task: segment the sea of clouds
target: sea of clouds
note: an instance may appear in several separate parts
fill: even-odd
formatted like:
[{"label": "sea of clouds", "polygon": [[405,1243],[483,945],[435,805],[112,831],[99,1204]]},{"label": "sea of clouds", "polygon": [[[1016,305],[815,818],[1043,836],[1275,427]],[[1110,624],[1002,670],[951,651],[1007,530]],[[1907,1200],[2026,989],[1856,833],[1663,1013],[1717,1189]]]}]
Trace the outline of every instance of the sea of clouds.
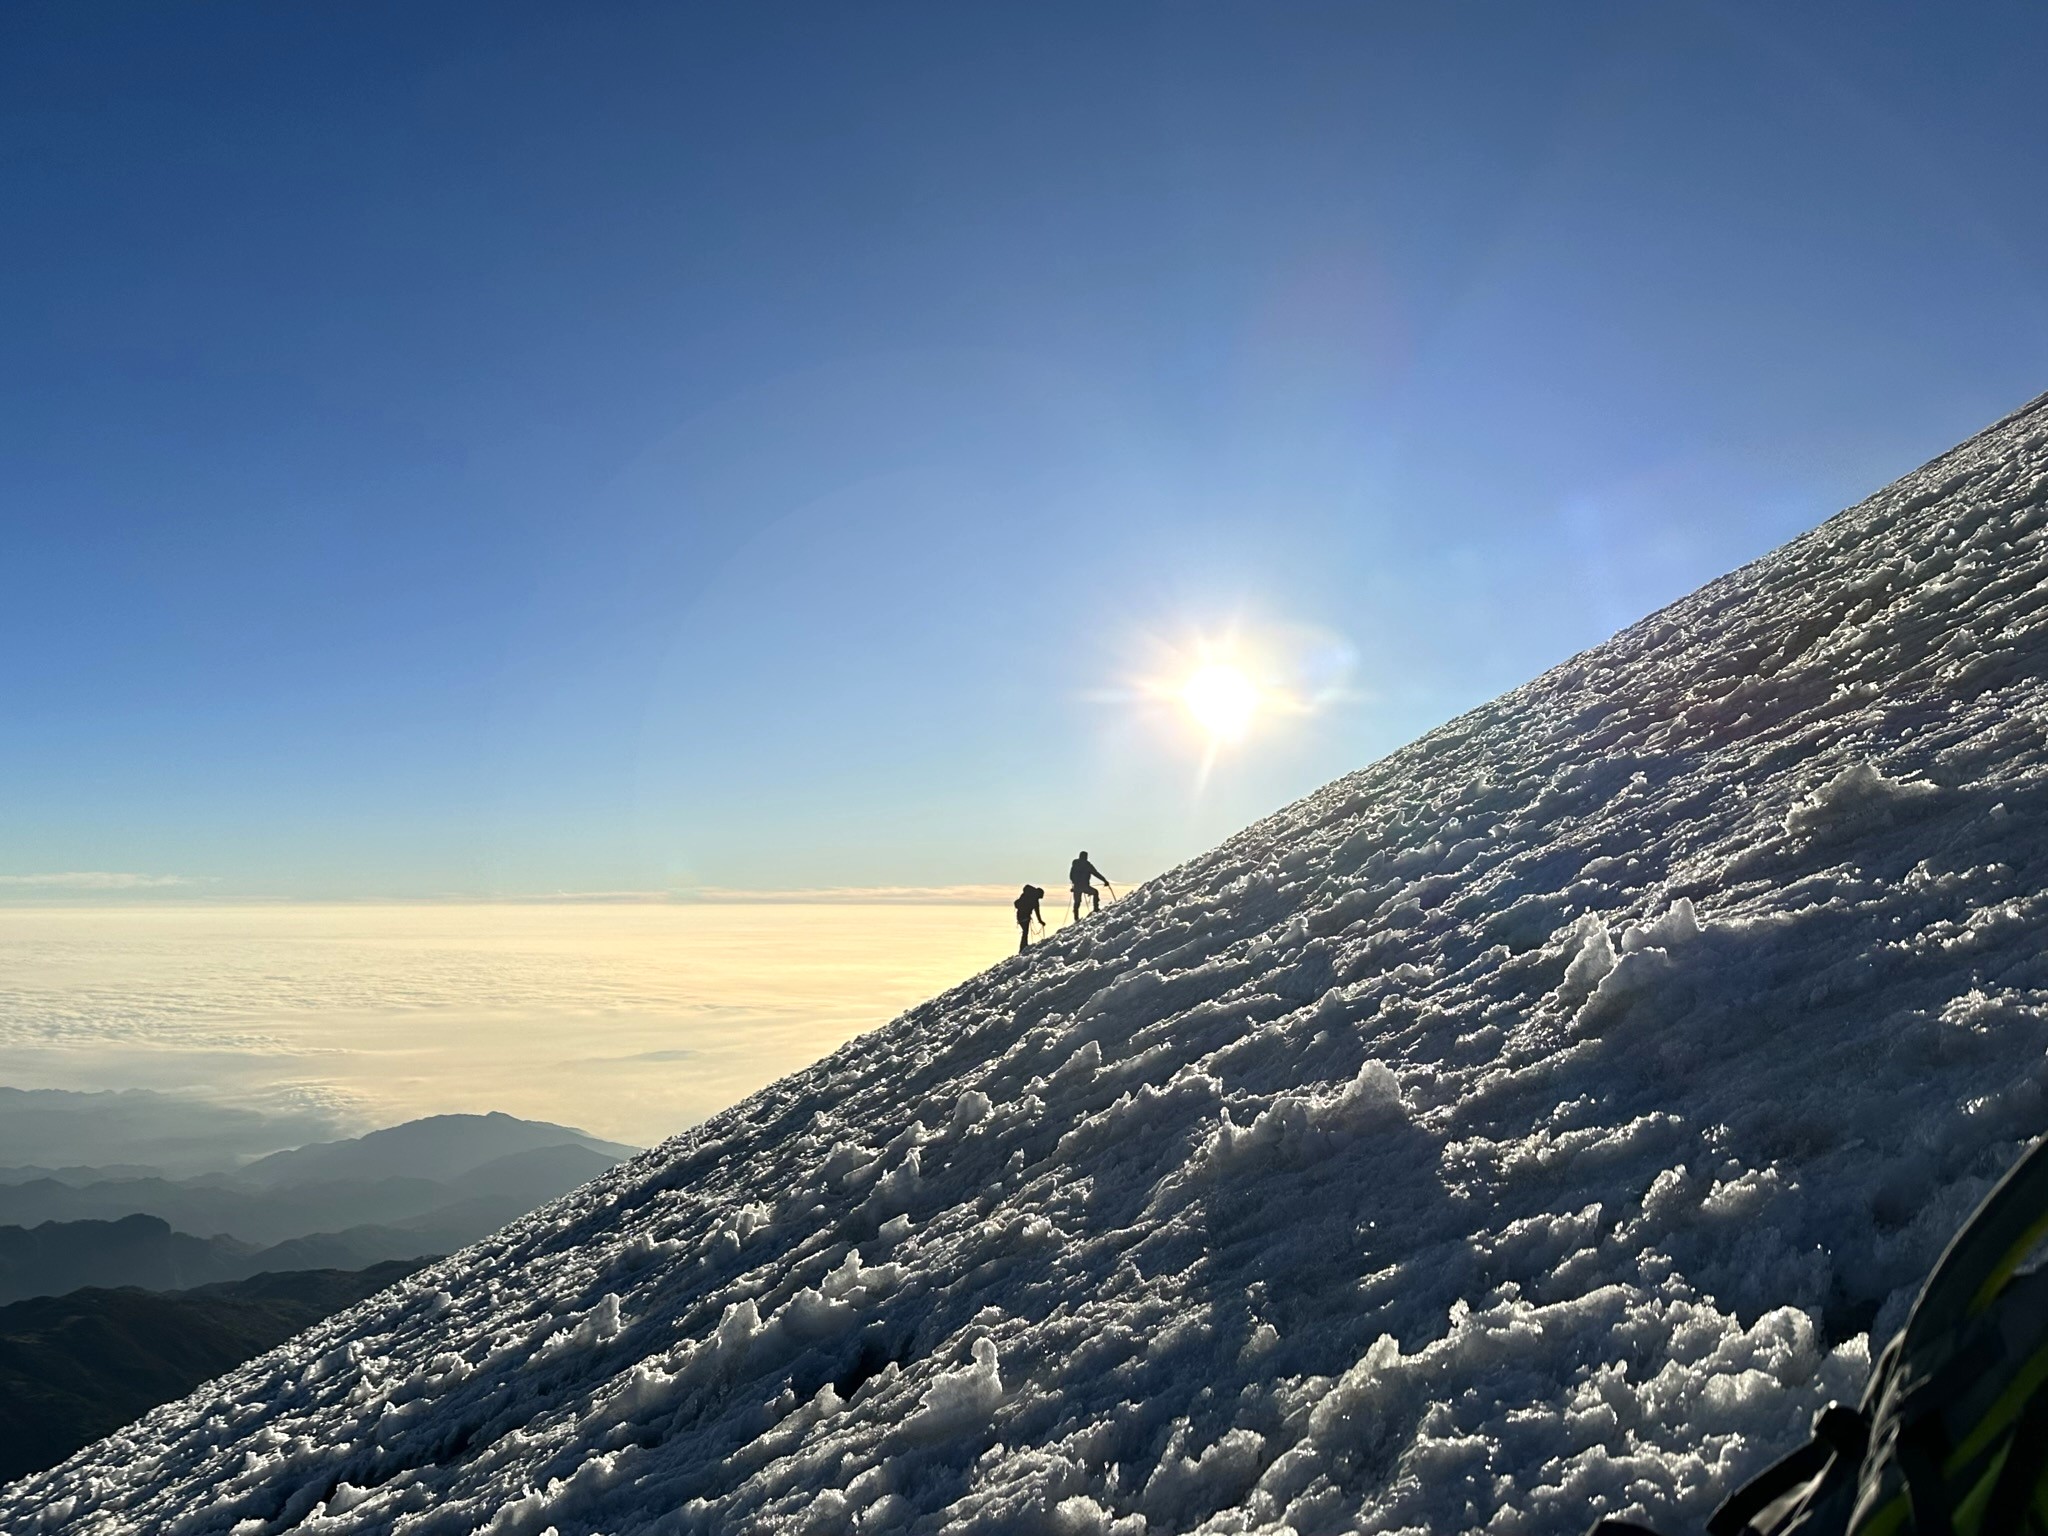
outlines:
[{"label": "sea of clouds", "polygon": [[1004,904],[840,902],[174,906],[0,908],[0,1083],[31,1088],[168,1090],[270,1111],[319,1111],[352,1130],[440,1112],[497,1110],[574,1125],[635,1144],[657,1141],[808,1062],[1007,953],[1013,930]]}]

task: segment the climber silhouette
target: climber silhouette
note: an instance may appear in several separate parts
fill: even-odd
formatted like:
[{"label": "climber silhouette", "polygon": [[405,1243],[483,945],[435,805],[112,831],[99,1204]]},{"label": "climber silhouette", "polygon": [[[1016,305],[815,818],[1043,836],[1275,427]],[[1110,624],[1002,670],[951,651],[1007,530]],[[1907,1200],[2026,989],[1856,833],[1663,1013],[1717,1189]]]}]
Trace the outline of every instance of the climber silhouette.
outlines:
[{"label": "climber silhouette", "polygon": [[1091,880],[1100,880],[1113,897],[1114,892],[1108,880],[1092,863],[1086,850],[1082,850],[1069,868],[1073,899],[1073,919],[1078,920],[1081,914],[1081,903],[1084,896],[1091,900],[1091,914],[1099,911],[1101,897],[1091,884]]},{"label": "climber silhouette", "polygon": [[1020,927],[1020,954],[1029,949],[1030,924],[1035,920],[1041,928],[1045,927],[1039,904],[1046,893],[1044,889],[1027,883],[1013,904]]}]

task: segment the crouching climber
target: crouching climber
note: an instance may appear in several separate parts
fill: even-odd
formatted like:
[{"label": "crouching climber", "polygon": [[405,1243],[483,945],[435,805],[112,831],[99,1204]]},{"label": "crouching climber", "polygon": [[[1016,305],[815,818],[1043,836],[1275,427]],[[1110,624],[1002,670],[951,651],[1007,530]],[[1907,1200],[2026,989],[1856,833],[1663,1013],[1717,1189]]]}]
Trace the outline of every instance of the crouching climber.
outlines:
[{"label": "crouching climber", "polygon": [[1044,922],[1039,905],[1046,893],[1044,889],[1025,883],[1019,896],[1013,904],[1020,928],[1019,954],[1028,950],[1032,922],[1036,921],[1042,930]]}]

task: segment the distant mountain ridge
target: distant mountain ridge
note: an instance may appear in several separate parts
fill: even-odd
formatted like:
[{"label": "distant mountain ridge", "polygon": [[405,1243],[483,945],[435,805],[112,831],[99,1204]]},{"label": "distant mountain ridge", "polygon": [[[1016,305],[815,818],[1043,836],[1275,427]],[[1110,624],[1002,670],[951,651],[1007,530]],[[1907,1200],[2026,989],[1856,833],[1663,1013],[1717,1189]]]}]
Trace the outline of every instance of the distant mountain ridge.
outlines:
[{"label": "distant mountain ridge", "polygon": [[48,1222],[32,1228],[0,1225],[0,1304],[94,1287],[132,1286],[150,1290],[173,1290],[246,1278],[262,1272],[322,1268],[358,1268],[392,1259],[416,1260],[460,1246],[448,1232],[363,1226],[342,1232],[310,1234],[264,1248],[225,1236],[202,1238],[176,1231],[159,1217],[137,1214],[110,1221]]},{"label": "distant mountain ridge", "polygon": [[85,1092],[0,1086],[0,1166],[41,1165],[66,1169],[88,1165],[142,1165],[175,1178],[228,1167],[278,1149],[331,1138],[348,1129],[343,1117],[324,1109],[261,1110],[211,1100],[145,1090]]},{"label": "distant mountain ridge", "polygon": [[164,1170],[154,1165],[135,1164],[46,1166],[29,1164],[0,1168],[0,1186],[20,1184],[46,1180],[74,1186],[78,1186],[120,1179],[164,1178]]},{"label": "distant mountain ridge", "polygon": [[112,1179],[86,1184],[70,1184],[47,1178],[0,1186],[0,1225],[32,1226],[51,1221],[111,1220],[137,1213],[159,1216],[180,1230],[202,1236],[228,1235],[257,1244],[278,1242],[313,1231],[409,1221],[483,1196],[524,1209],[569,1189],[617,1164],[619,1157],[576,1143],[507,1154],[445,1181],[426,1177],[389,1177],[372,1180],[338,1180],[256,1189],[214,1180]]},{"label": "distant mountain ridge", "polygon": [[233,1172],[233,1183],[264,1188],[276,1188],[327,1180],[402,1177],[450,1180],[501,1157],[561,1145],[576,1145],[623,1160],[640,1149],[600,1139],[569,1127],[520,1119],[497,1112],[482,1115],[454,1114],[423,1118],[346,1140],[316,1143],[269,1155]]},{"label": "distant mountain ridge", "polygon": [[201,1237],[224,1235],[263,1245],[312,1231],[404,1219],[424,1214],[456,1198],[447,1185],[423,1178],[311,1185],[296,1190],[254,1191],[216,1185],[151,1178],[112,1180],[77,1186],[46,1180],[0,1186],[0,1225],[34,1226],[46,1222],[114,1220],[137,1213],[160,1217],[178,1229]]}]

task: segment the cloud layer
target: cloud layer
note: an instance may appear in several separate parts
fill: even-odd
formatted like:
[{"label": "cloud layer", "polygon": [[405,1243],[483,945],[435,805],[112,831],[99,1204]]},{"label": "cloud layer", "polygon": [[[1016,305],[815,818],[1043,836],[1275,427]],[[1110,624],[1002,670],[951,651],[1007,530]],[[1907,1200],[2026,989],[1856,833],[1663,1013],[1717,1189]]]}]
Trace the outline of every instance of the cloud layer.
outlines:
[{"label": "cloud layer", "polygon": [[0,888],[108,892],[193,886],[202,883],[186,876],[104,871],[71,871],[27,874],[0,874]]},{"label": "cloud layer", "polygon": [[748,890],[720,887],[705,887],[679,894],[679,900],[724,904],[849,905],[969,905],[1002,907],[1016,896],[1016,885],[953,885],[949,886],[822,887],[781,890]]},{"label": "cloud layer", "polygon": [[0,1082],[25,1087],[174,1089],[209,1093],[236,1102],[315,1102],[369,1124],[428,1114],[499,1109],[645,1145],[679,1130],[1000,958],[1015,945],[1008,906],[841,899],[810,902],[519,904],[0,907]]}]

